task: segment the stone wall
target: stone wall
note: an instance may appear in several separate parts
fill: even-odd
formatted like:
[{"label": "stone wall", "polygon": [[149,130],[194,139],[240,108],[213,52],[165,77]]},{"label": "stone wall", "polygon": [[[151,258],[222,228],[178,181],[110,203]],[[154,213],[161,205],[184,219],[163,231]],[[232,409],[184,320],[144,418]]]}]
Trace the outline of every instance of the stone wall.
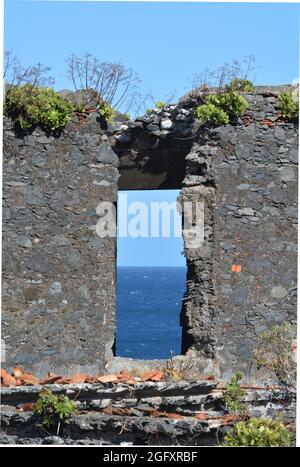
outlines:
[{"label": "stone wall", "polygon": [[5,367],[10,368],[18,364],[38,374],[51,370],[67,373],[80,369],[91,372],[99,371],[112,356],[115,328],[115,238],[99,238],[96,233],[96,224],[99,219],[96,209],[100,201],[116,201],[118,173],[117,169],[118,159],[108,145],[107,139],[94,113],[83,126],[76,117],[60,137],[48,136],[38,128],[30,135],[16,135],[9,120],[4,122],[4,154],[3,259],[3,287],[2,332],[6,354]]},{"label": "stone wall", "polygon": [[[228,414],[222,399],[222,390],[215,381],[180,381],[182,382],[137,383],[134,387],[123,384],[77,384],[65,385],[55,384],[39,386],[7,388],[2,389],[1,413],[0,417],[1,429],[0,444],[71,445],[131,445],[216,446],[222,443],[223,436],[241,417],[234,414]],[[291,430],[295,431],[295,419],[296,409],[295,392],[288,393],[277,390],[268,390],[264,388],[247,389],[244,395],[244,406],[248,417],[281,417],[289,426]],[[76,401],[77,414],[62,422],[58,435],[56,426],[45,429],[42,425],[42,418],[33,412],[34,405],[40,392],[45,389],[50,390],[56,395],[64,394]]]},{"label": "stone wall", "polygon": [[118,185],[120,190],[155,189],[180,189],[185,175],[185,157],[189,154],[194,140],[195,128],[193,114],[193,109],[186,109],[180,106],[170,105],[165,109],[155,110],[143,117],[138,117],[134,122],[125,122],[121,125],[109,125],[107,133],[114,151],[118,154],[120,162],[119,168],[120,176]]},{"label": "stone wall", "polygon": [[296,323],[296,243],[298,131],[296,122],[284,123],[278,117],[278,94],[287,88],[261,88],[250,94],[244,94],[250,106],[234,124],[217,127],[199,124],[193,117],[196,101],[192,95],[184,96],[177,105],[167,106],[133,122],[118,120],[103,130],[93,111],[84,122],[76,117],[59,138],[49,137],[38,129],[24,137],[16,136],[9,122],[5,122],[4,197],[3,336],[6,346],[6,364],[8,368],[18,364],[37,373],[53,369],[67,374],[78,369],[94,373],[105,366],[135,364],[122,359],[112,359],[115,323],[115,239],[101,239],[94,233],[98,218],[96,208],[100,201],[116,201],[117,183],[119,189],[137,189],[182,188],[180,200],[203,201],[205,220],[204,245],[197,249],[185,248],[188,269],[187,290],[182,306],[183,351],[201,372],[212,372],[227,378],[239,368],[248,376],[252,371],[252,353],[258,334],[274,325],[286,320]]},{"label": "stone wall", "polygon": [[252,358],[258,335],[283,321],[296,322],[297,252],[297,183],[298,131],[297,124],[278,121],[278,88],[243,95],[249,103],[249,107],[235,125],[228,125],[215,128],[202,128],[198,138],[186,159],[187,165],[187,175],[183,182],[182,199],[192,198],[202,200],[205,204],[205,239],[203,247],[196,250],[185,249],[188,265],[188,293],[182,310],[183,332],[183,350],[191,355],[199,355],[216,360],[216,368],[223,377],[227,378],[239,369],[249,376],[254,369]]}]

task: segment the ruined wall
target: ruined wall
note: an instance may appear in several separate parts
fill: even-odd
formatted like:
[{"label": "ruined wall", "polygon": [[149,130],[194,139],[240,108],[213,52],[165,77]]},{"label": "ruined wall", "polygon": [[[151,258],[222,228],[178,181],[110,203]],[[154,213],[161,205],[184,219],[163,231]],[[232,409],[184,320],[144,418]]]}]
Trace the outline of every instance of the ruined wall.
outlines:
[{"label": "ruined wall", "polygon": [[[239,368],[248,375],[252,367],[252,352],[259,334],[273,325],[288,320],[294,323],[296,315],[296,265],[297,161],[298,145],[297,122],[285,123],[278,120],[278,94],[286,88],[261,88],[250,94],[244,94],[250,106],[234,124],[214,128],[194,120],[195,99],[187,95],[176,105],[167,106],[133,122],[120,121],[103,130],[92,112],[84,124],[75,118],[59,138],[48,137],[38,129],[24,138],[15,136],[9,122],[5,122],[4,209],[3,337],[6,345],[6,366],[10,367],[18,363],[35,372],[52,370],[72,373],[79,368],[95,373],[107,363],[131,365],[123,359],[111,359],[115,324],[115,240],[96,237],[95,226],[97,219],[96,208],[100,200],[116,202],[117,181],[119,189],[135,189],[182,188],[180,200],[204,201],[205,229],[203,246],[197,249],[185,247],[188,270],[187,292],[183,302],[181,321],[183,328],[183,352],[198,365],[199,371],[228,377]],[[120,178],[118,183],[118,162]]]},{"label": "ruined wall", "polygon": [[17,364],[38,374],[51,370],[68,373],[81,369],[90,372],[97,372],[112,355],[115,327],[115,239],[97,237],[95,227],[99,217],[95,211],[100,201],[116,201],[118,173],[117,169],[118,159],[107,144],[107,139],[94,113],[84,126],[75,118],[60,137],[49,137],[38,128],[32,134],[21,137],[16,135],[9,120],[4,122],[4,156],[3,175],[4,181],[3,208],[3,277],[2,336],[5,346],[5,367],[10,368]]},{"label": "ruined wall", "polygon": [[120,177],[118,184],[120,190],[181,189],[186,170],[185,158],[189,153],[193,144],[196,127],[192,108],[188,109],[177,105],[170,105],[164,109],[154,110],[143,117],[138,117],[135,121],[123,122],[123,124],[108,125],[107,132],[110,142],[120,161],[119,167]]},{"label": "ruined wall", "polygon": [[[17,387],[13,388],[2,388],[0,419],[1,429],[0,442],[4,444],[39,445],[55,444],[64,445],[134,445],[217,446],[222,442],[223,436],[241,418],[236,414],[228,414],[222,399],[222,389],[217,387],[217,381],[181,381],[179,382],[138,382],[134,386],[121,383],[114,385],[110,383],[102,384],[73,384],[69,385],[55,384]],[[259,417],[279,417],[288,423],[291,430],[295,433],[296,399],[295,392],[287,392],[278,390],[254,389],[247,388],[244,395],[244,403],[250,416]],[[36,401],[39,393],[45,390],[50,390],[56,395],[65,395],[75,400],[77,413],[63,421],[58,432],[56,426],[43,428],[41,417],[33,412],[33,405]]]},{"label": "ruined wall", "polygon": [[193,198],[205,201],[205,239],[203,247],[195,251],[187,249],[189,283],[187,299],[184,303],[182,314],[183,325],[183,349],[191,354],[214,359],[216,369],[225,379],[238,369],[248,375],[255,370],[252,357],[258,335],[283,321],[289,321],[294,324],[296,320],[297,252],[297,179],[298,133],[297,123],[285,123],[278,119],[278,88],[244,95],[249,103],[249,107],[235,125],[228,125],[215,128],[203,128],[187,159],[187,174],[183,184],[182,199]]}]

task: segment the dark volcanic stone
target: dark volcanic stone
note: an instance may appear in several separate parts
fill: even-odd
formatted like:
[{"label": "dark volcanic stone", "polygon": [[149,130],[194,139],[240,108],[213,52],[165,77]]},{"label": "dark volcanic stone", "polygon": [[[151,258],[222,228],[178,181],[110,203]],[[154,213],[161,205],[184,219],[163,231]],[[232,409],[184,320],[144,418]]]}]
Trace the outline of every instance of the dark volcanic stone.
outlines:
[{"label": "dark volcanic stone", "polygon": [[75,162],[76,164],[81,165],[83,164],[85,160],[85,156],[84,155],[79,149],[75,148],[69,153],[69,158]]},{"label": "dark volcanic stone", "polygon": [[26,192],[26,197],[25,195],[26,202],[30,205],[42,205],[44,202],[44,197],[42,191],[37,187],[27,187]]},{"label": "dark volcanic stone", "polygon": [[49,259],[45,256],[41,254],[36,255],[29,257],[27,261],[27,265],[28,269],[38,272],[43,273],[48,273],[52,271],[52,268],[50,264]]},{"label": "dark volcanic stone", "polygon": [[102,142],[99,147],[95,156],[97,161],[102,163],[109,164],[113,165],[114,167],[118,166],[119,162],[119,158],[118,157],[108,144],[104,142]]},{"label": "dark volcanic stone", "polygon": [[[118,189],[181,189],[180,201],[204,205],[204,236],[200,246],[190,245],[190,238],[184,230],[184,252],[187,262],[187,286],[181,310],[183,366],[192,363],[196,374],[220,374],[226,379],[238,370],[256,378],[250,363],[259,333],[278,323],[296,320],[297,180],[298,129],[296,122],[278,122],[278,94],[290,88],[282,87],[264,87],[247,94],[249,107],[240,118],[227,125],[207,125],[194,120],[194,109],[204,96],[203,92],[186,95],[178,105],[169,105],[134,122],[117,122],[105,131],[95,111],[80,120],[76,116],[60,135],[48,136],[38,127],[24,137],[14,134],[13,123],[4,118],[4,193],[3,254],[4,298],[2,315],[8,368],[24,363],[25,369],[38,375],[47,371],[75,374],[79,371],[97,374],[112,365],[120,365],[118,370],[145,363],[113,359],[115,335],[116,267],[114,259],[116,248],[115,238],[99,238],[95,231],[99,215],[97,208],[102,201],[116,203]],[[147,362],[148,369],[164,367],[165,362]],[[77,94],[73,98],[86,98],[85,94]],[[155,430],[151,422],[148,429]]]},{"label": "dark volcanic stone", "polygon": [[78,253],[74,251],[71,251],[66,257],[66,261],[72,270],[77,270],[80,268],[81,264],[81,255]]}]

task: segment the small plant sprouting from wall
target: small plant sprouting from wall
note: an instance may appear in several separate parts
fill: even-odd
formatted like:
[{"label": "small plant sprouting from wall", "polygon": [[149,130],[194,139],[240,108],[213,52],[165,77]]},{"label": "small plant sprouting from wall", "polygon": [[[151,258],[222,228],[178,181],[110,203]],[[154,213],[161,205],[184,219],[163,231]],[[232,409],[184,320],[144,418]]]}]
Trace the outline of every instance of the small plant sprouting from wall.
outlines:
[{"label": "small plant sprouting from wall", "polygon": [[99,112],[99,114],[107,121],[105,122],[111,123],[114,121],[115,113],[115,112],[111,106],[108,103],[104,102],[100,105]]},{"label": "small plant sprouting from wall", "polygon": [[231,431],[226,434],[222,445],[226,447],[291,447],[292,443],[292,435],[282,422],[276,420],[266,419],[250,418],[249,420],[236,423]]},{"label": "small plant sprouting from wall", "polygon": [[228,93],[211,94],[206,97],[203,105],[199,106],[195,109],[195,114],[196,118],[203,122],[210,122],[216,124],[226,124],[230,122],[233,118],[241,115],[244,110],[248,107],[248,103],[244,97],[240,95],[236,92],[226,92]]},{"label": "small plant sprouting from wall", "polygon": [[254,357],[259,371],[263,371],[263,374],[269,377],[273,381],[286,389],[291,388],[295,388],[296,384],[296,358],[295,329],[288,321],[280,325],[275,326],[270,330],[263,333],[258,337],[258,347],[254,353]]},{"label": "small plant sprouting from wall", "polygon": [[12,118],[20,129],[27,130],[39,124],[48,132],[53,133],[64,128],[71,118],[74,109],[72,103],[62,97],[51,88],[39,88],[33,87],[30,83],[22,86],[12,86],[7,92],[4,104],[4,111],[5,115]]},{"label": "small plant sprouting from wall", "polygon": [[70,56],[67,62],[68,69],[67,74],[76,91],[89,90],[96,92],[102,102],[111,107],[117,110],[121,106],[130,106],[137,95],[137,91],[140,80],[138,76],[134,71],[120,63],[112,62],[104,62],[93,56],[89,53],[85,53],[84,55],[80,56],[74,54]]},{"label": "small plant sprouting from wall", "polygon": [[254,90],[254,86],[252,82],[247,79],[243,79],[237,78],[235,79],[234,79],[228,84],[224,87],[230,92],[251,92]]},{"label": "small plant sprouting from wall", "polygon": [[280,108],[283,119],[287,121],[295,119],[299,116],[299,97],[298,93],[287,92],[285,93],[284,93],[279,96],[279,100]]},{"label": "small plant sprouting from wall", "polygon": [[38,124],[51,133],[61,130],[68,122],[73,110],[81,114],[91,104],[97,102],[97,111],[109,122],[113,121],[114,110],[122,106],[128,109],[135,106],[139,99],[138,88],[140,80],[137,74],[132,70],[119,63],[113,62],[104,62],[87,53],[82,56],[72,55],[67,61],[67,74],[73,86],[74,90],[79,92],[82,102],[77,102],[75,106],[68,100],[63,98],[50,87],[55,81],[49,74],[50,68],[39,63],[32,66],[22,66],[14,55],[10,52],[5,52],[4,77],[7,84],[6,91],[5,114],[15,119],[16,125],[21,129],[28,130]]},{"label": "small plant sprouting from wall", "polygon": [[238,86],[239,89],[230,89],[233,90],[239,91],[243,90],[248,92],[249,89],[240,89],[240,85],[243,85],[251,83],[250,79],[255,80],[257,72],[256,58],[251,54],[239,60],[234,59],[230,62],[225,63],[216,69],[205,68],[199,73],[193,75],[192,80],[192,86],[194,94],[195,95],[199,94],[202,90],[212,88],[212,87],[216,88],[220,91],[232,83]]},{"label": "small plant sprouting from wall", "polygon": [[210,122],[217,125],[226,124],[230,123],[229,122],[229,117],[227,113],[220,108],[215,105],[211,103],[208,103],[201,106],[198,106],[195,111],[195,117],[199,120],[203,122]]},{"label": "small plant sprouting from wall", "polygon": [[245,392],[240,386],[239,382],[242,378],[242,373],[237,373],[226,386],[223,392],[222,399],[228,412],[233,413],[239,413],[244,411],[245,407],[244,400]]},{"label": "small plant sprouting from wall", "polygon": [[[54,134],[64,128],[71,119],[73,112],[81,113],[85,111],[86,103],[84,102],[73,105],[71,101],[63,98],[51,88],[36,88],[28,84],[21,86],[15,86],[8,90],[5,98],[4,107],[4,114],[8,117],[12,118],[17,126],[22,130],[31,130],[34,126],[39,125],[47,132]],[[99,97],[93,94],[95,99],[99,101],[97,108],[99,114],[109,123],[113,122],[115,115],[115,111],[108,103],[100,101]]]},{"label": "small plant sprouting from wall", "polygon": [[159,100],[155,102],[155,105],[157,109],[163,109],[165,106],[166,105],[164,101]]},{"label": "small plant sprouting from wall", "polygon": [[83,103],[77,103],[74,107],[74,111],[77,113],[83,113],[85,110],[85,104]]},{"label": "small plant sprouting from wall", "polygon": [[225,94],[216,95],[214,99],[215,100],[215,104],[220,106],[229,116],[231,118],[236,116],[240,116],[244,110],[248,107],[248,103],[244,97],[235,92],[223,93]]},{"label": "small plant sprouting from wall", "polygon": [[170,358],[167,360],[166,365],[162,370],[164,377],[167,381],[176,381],[174,382],[180,381],[189,380],[193,379],[192,368],[192,362],[188,360],[175,360],[175,355],[173,351],[171,351]]},{"label": "small plant sprouting from wall", "polygon": [[70,400],[68,396],[62,395],[56,396],[50,391],[44,391],[38,395],[39,397],[35,405],[34,411],[42,417],[42,422],[45,427],[50,428],[57,424],[57,434],[59,433],[60,425],[64,420],[72,415],[76,413],[76,405],[74,401]]}]

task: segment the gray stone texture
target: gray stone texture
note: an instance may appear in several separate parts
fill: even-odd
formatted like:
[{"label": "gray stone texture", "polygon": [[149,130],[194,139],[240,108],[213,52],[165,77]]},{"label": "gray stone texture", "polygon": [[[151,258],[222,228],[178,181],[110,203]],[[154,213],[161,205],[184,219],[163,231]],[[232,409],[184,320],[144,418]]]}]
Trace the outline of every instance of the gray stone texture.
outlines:
[{"label": "gray stone texture", "polygon": [[[197,252],[186,250],[188,265],[188,291],[183,307],[183,348],[187,355],[197,356],[199,353],[215,360],[216,370],[225,380],[238,370],[249,376],[256,377],[253,353],[259,334],[284,321],[296,322],[296,298],[293,292],[297,285],[296,255],[297,249],[296,211],[297,199],[297,173],[298,129],[296,123],[277,122],[278,106],[276,88],[273,92],[245,96],[250,102],[249,108],[244,113],[238,124],[213,128],[204,126],[200,134],[200,142],[195,144],[187,159],[187,172],[182,193],[186,198],[198,185],[204,187],[202,197],[208,209],[204,228],[209,232],[205,237],[204,246]],[[275,124],[270,126],[261,123],[261,114]],[[208,189],[212,192],[213,201],[210,208],[207,197]],[[235,265],[240,265],[241,272],[234,272]],[[207,258],[207,245],[212,255]]]},{"label": "gray stone texture", "polygon": [[[97,205],[102,201],[116,202],[118,172],[114,166],[118,159],[111,149],[105,152],[106,156],[99,159],[99,154],[103,154],[102,145],[86,144],[92,137],[100,141],[104,132],[98,123],[88,121],[85,125],[70,123],[60,137],[47,138],[39,128],[23,138],[8,131],[11,122],[4,121],[4,187],[3,249],[5,258],[3,265],[3,279],[6,285],[2,314],[2,334],[6,348],[6,358],[5,367],[11,368],[17,364],[37,374],[45,373],[45,369],[65,373],[81,370],[97,374],[112,355],[115,327],[115,239],[98,238],[95,227],[99,217],[96,213]],[[14,171],[9,171],[13,161]]]},{"label": "gray stone texture", "polygon": [[[180,381],[182,382],[138,383],[133,387],[123,384],[113,385],[109,384],[52,385],[28,387],[2,388],[1,423],[0,444],[9,444],[100,445],[119,445],[125,443],[136,445],[163,445],[216,446],[220,443],[225,432],[230,429],[235,419],[230,422],[224,418],[228,414],[222,398],[222,390],[216,388],[217,382],[197,381]],[[295,393],[257,388],[250,390],[246,390],[244,396],[244,407],[251,417],[280,417],[291,426],[295,423],[296,405]],[[76,402],[77,414],[62,422],[59,433],[56,426],[44,430],[41,418],[31,411],[22,411],[24,403],[28,405],[36,401],[39,393],[48,388],[55,394],[65,394]],[[200,420],[195,417],[199,413],[205,414],[205,418]],[[167,415],[172,414],[173,418]]]},{"label": "gray stone texture", "polygon": [[[2,333],[6,346],[7,368],[19,364],[37,373],[52,370],[69,374],[79,370],[95,373],[106,366],[113,367],[112,351],[115,328],[115,240],[108,238],[98,238],[94,228],[99,218],[95,210],[100,201],[116,201],[117,189],[181,189],[180,200],[193,202],[204,201],[204,245],[200,248],[190,248],[185,237],[184,253],[187,260],[187,289],[183,302],[181,321],[183,329],[182,352],[203,371],[207,370],[226,379],[238,370],[255,377],[252,358],[258,335],[273,326],[287,320],[294,324],[296,319],[297,179],[298,130],[296,122],[278,122],[278,94],[286,88],[263,87],[244,95],[250,106],[235,123],[217,127],[201,124],[192,117],[198,100],[190,94],[183,97],[177,105],[170,105],[131,122],[116,121],[104,131],[92,112],[83,125],[74,118],[59,137],[47,137],[38,127],[32,134],[21,137],[14,134],[11,122],[4,121],[3,278],[4,283],[2,325]],[[240,267],[240,272],[234,272],[236,264]]]}]

